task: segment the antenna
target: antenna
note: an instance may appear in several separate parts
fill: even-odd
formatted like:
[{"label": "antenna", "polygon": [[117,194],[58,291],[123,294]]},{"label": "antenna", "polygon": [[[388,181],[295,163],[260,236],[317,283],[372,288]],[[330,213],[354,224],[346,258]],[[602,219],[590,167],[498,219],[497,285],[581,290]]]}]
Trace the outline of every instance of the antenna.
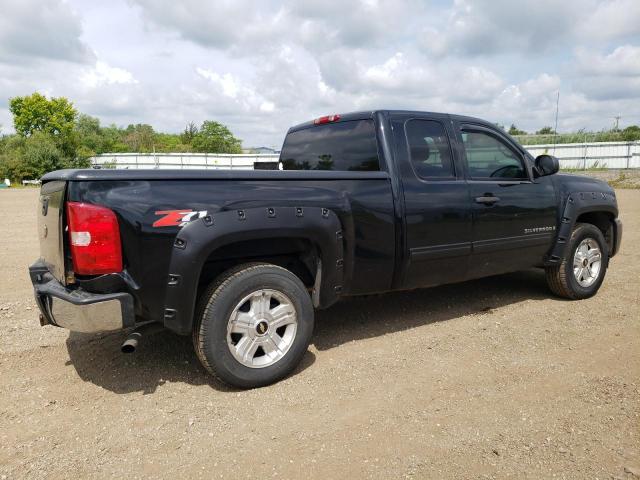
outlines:
[{"label": "antenna", "polygon": [[553,144],[553,152],[555,155],[555,149],[557,133],[558,123],[559,100],[560,95],[560,91],[558,89],[556,102],[555,123],[554,131]]}]

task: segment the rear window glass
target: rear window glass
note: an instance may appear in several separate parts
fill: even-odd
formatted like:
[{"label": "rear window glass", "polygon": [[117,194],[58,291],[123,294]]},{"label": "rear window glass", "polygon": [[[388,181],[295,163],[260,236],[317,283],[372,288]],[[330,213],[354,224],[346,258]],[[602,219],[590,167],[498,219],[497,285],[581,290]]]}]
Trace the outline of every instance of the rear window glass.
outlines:
[{"label": "rear window glass", "polygon": [[451,151],[447,135],[443,127],[440,123],[433,121],[416,119],[407,122],[406,130],[412,164],[417,175],[423,178],[450,178],[454,177],[454,169]]},{"label": "rear window glass", "polygon": [[357,120],[315,126],[296,131],[288,134],[285,140],[280,157],[284,170],[323,170],[346,171],[380,171],[374,123],[372,120]]}]

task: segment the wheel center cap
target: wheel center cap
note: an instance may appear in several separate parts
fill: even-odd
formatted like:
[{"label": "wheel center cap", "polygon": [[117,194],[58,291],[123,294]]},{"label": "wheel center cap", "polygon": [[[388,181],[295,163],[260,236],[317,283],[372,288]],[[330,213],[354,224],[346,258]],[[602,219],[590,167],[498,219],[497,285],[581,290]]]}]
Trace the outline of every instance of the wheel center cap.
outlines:
[{"label": "wheel center cap", "polygon": [[582,263],[583,265],[583,267],[587,267],[588,265],[588,260],[586,259],[584,259]]},{"label": "wheel center cap", "polygon": [[261,320],[256,324],[255,329],[257,334],[261,336],[266,334],[268,330],[269,326],[267,322],[265,320]]}]

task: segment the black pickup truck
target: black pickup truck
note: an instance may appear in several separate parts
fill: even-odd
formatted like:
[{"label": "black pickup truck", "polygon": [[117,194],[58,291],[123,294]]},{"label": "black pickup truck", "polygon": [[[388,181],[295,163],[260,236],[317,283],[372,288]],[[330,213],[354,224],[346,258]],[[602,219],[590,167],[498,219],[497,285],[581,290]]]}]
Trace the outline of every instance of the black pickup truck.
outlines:
[{"label": "black pickup truck", "polygon": [[610,258],[618,252],[622,232],[614,191],[604,182],[584,177],[557,174],[559,160],[546,154],[534,159],[513,138],[487,121],[462,116],[408,111],[376,111],[326,116],[290,129],[283,144],[279,171],[167,170],[65,170],[48,173],[42,180],[39,208],[40,259],[29,268],[42,323],[84,332],[95,332],[135,328],[122,349],[133,349],[138,336],[150,325],[192,336],[196,353],[206,369],[228,383],[241,387],[254,387],[276,382],[294,369],[308,348],[314,324],[314,308],[326,308],[343,297],[433,286],[536,267],[545,268],[550,290],[560,296],[578,300],[594,295],[602,284]]}]

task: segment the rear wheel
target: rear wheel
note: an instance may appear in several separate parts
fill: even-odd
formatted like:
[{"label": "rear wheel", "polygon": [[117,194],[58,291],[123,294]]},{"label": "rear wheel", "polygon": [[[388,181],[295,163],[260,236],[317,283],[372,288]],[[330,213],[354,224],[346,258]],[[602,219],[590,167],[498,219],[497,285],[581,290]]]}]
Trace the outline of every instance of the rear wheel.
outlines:
[{"label": "rear wheel", "polygon": [[608,264],[608,246],[602,233],[597,227],[591,224],[579,223],[574,228],[565,256],[560,265],[546,268],[546,276],[549,287],[557,295],[571,299],[581,299],[593,296],[598,290],[603,282]]},{"label": "rear wheel", "polygon": [[201,296],[196,313],[193,341],[197,355],[205,368],[225,382],[241,388],[251,388],[267,385],[283,378],[296,367],[307,350],[313,329],[314,317],[310,296],[299,278],[286,269],[270,264],[245,264],[230,270],[213,282]]}]

